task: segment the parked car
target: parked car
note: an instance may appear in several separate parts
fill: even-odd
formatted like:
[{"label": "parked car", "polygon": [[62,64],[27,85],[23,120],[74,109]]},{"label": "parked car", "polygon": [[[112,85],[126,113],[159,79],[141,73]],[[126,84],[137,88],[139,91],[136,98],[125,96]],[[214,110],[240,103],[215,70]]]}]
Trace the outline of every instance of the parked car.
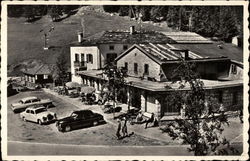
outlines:
[{"label": "parked car", "polygon": [[25,111],[20,113],[20,116],[23,121],[29,121],[37,123],[41,125],[42,124],[49,123],[55,121],[57,117],[56,118],[56,114],[47,110],[47,108],[41,105],[33,105],[35,106],[27,107]]},{"label": "parked car", "polygon": [[71,92],[69,95],[70,98],[76,98],[80,96],[79,93],[75,92]]},{"label": "parked car", "polygon": [[28,107],[32,105],[43,105],[47,107],[51,106],[52,104],[52,100],[50,99],[40,99],[36,97],[27,97],[22,99],[16,103],[11,104],[11,107],[14,113],[21,112],[23,111]]},{"label": "parked car", "polygon": [[22,86],[20,85],[16,87],[16,90],[19,92],[27,91],[29,89],[25,86]]},{"label": "parked car", "polygon": [[84,127],[91,126],[95,126],[101,123],[104,123],[105,121],[102,115],[98,114],[99,113],[94,113],[90,110],[78,110],[80,111],[75,111],[68,117],[63,118],[58,120],[56,124],[57,127],[59,131],[66,132],[70,131],[73,129],[78,129]]}]

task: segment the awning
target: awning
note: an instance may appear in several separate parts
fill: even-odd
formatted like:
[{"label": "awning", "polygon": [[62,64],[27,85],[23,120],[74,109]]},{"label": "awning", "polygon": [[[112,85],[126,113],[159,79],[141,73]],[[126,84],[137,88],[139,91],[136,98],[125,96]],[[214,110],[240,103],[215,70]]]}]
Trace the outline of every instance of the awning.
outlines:
[{"label": "awning", "polygon": [[85,87],[81,87],[81,93],[90,94],[90,93],[94,93],[95,92],[95,88],[94,87],[86,86]]},{"label": "awning", "polygon": [[74,88],[81,87],[81,85],[79,83],[75,82],[67,82],[66,85],[68,88]]}]

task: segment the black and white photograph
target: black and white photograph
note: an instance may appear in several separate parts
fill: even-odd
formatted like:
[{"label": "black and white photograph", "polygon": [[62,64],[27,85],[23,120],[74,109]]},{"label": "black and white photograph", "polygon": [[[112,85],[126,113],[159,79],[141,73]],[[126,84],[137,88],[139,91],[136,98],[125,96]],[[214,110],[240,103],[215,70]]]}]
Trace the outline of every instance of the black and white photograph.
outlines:
[{"label": "black and white photograph", "polygon": [[212,159],[227,159],[248,160],[248,130],[249,126],[248,117],[248,61],[249,57],[248,44],[249,33],[248,28],[248,2],[206,3],[191,4],[180,2],[171,3],[165,2],[122,2],[117,1],[101,2],[36,2],[21,2],[3,2],[1,17],[1,148],[3,159],[45,159],[73,159],[89,157],[93,159],[107,160],[113,158],[146,159],[144,158],[173,160],[170,156],[178,160],[187,159],[201,159],[205,157]]}]

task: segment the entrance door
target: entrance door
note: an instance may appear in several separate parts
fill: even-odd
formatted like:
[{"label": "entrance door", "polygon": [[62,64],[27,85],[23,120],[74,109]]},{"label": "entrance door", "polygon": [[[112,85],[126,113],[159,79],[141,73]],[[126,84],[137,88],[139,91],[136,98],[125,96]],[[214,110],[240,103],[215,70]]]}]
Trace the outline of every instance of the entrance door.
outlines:
[{"label": "entrance door", "polygon": [[133,88],[132,93],[131,99],[131,103],[132,107],[141,108],[141,91],[139,89],[135,88]]}]

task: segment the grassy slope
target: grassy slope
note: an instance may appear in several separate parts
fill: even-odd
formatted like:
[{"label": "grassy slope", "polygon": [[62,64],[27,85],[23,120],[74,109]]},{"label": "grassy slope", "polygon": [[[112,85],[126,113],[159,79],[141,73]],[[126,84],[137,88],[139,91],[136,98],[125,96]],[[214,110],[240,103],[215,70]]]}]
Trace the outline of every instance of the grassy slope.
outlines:
[{"label": "grassy slope", "polygon": [[[25,18],[8,18],[8,64],[12,65],[12,66],[29,59],[35,59],[40,60],[44,62],[51,63],[55,63],[58,55],[62,54],[66,54],[69,60],[69,47],[68,47],[70,43],[77,40],[77,31],[81,30],[81,18],[84,16],[86,30],[86,36],[105,30],[128,30],[130,25],[135,25],[138,30],[138,22],[132,21],[125,17],[113,16],[91,10],[86,10],[81,8],[78,13],[60,22],[51,22],[50,18],[46,16],[32,24],[25,24]],[[56,47],[48,51],[43,51],[43,33],[38,31],[44,28],[48,28],[53,25],[55,29],[49,37],[49,44]],[[164,28],[150,24],[143,24],[143,29],[150,30],[167,31],[171,30],[168,28]]]}]

